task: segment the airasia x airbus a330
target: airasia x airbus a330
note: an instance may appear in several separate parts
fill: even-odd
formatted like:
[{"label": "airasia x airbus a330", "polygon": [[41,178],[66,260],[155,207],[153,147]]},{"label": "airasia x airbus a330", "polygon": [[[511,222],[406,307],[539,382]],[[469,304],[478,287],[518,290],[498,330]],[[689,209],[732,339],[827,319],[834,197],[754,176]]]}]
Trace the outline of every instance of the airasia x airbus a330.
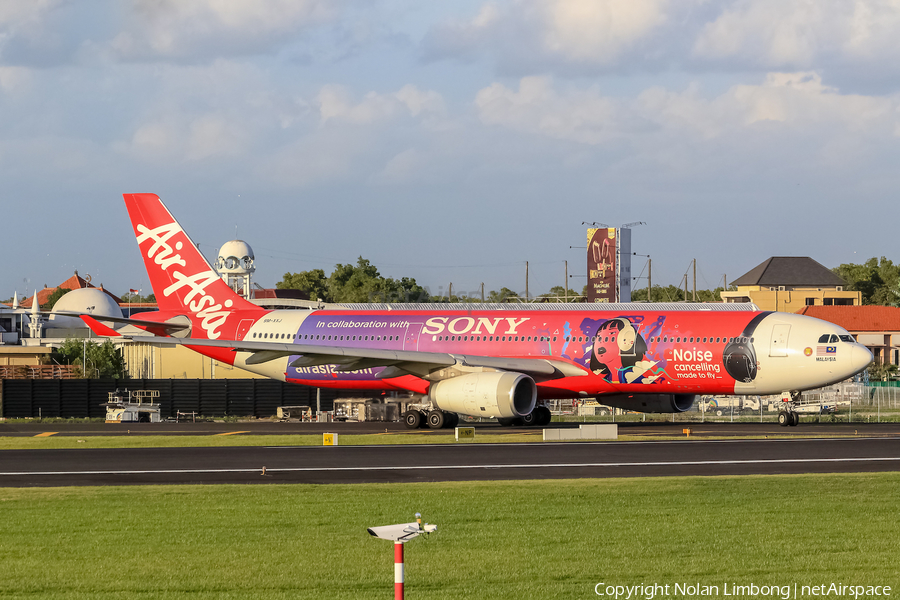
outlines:
[{"label": "airasia x airbus a330", "polygon": [[[795,314],[759,311],[754,305],[605,304],[451,304],[340,305],[316,310],[270,310],[254,305],[237,294],[220,278],[155,194],[124,194],[124,199],[160,310],[126,320],[150,334],[127,336],[144,343],[182,344],[206,356],[255,373],[288,382],[319,387],[412,392],[417,398],[403,417],[410,428],[426,424],[434,429],[454,424],[459,414],[497,418],[502,423],[547,424],[551,416],[543,401],[558,398],[595,398],[602,404],[642,412],[679,412],[689,410],[698,394],[791,394],[778,418],[783,425],[798,423],[793,407],[801,392],[841,381],[866,368],[873,355],[843,329],[831,323]],[[90,317],[81,317],[101,335],[121,335]]]}]

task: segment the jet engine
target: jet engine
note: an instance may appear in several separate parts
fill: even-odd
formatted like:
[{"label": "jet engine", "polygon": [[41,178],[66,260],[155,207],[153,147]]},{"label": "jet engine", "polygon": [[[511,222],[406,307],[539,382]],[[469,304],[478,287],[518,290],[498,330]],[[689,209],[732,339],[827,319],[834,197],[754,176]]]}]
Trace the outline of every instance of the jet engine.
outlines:
[{"label": "jet engine", "polygon": [[598,402],[610,406],[638,412],[651,413],[677,413],[687,411],[693,406],[695,395],[681,394],[615,394],[611,395],[604,395],[597,398]]},{"label": "jet engine", "polygon": [[473,373],[439,381],[431,385],[429,395],[432,401],[441,410],[476,416],[499,418],[513,418],[528,415],[534,410],[537,396],[535,382],[529,377],[520,373],[510,372],[483,372]]}]

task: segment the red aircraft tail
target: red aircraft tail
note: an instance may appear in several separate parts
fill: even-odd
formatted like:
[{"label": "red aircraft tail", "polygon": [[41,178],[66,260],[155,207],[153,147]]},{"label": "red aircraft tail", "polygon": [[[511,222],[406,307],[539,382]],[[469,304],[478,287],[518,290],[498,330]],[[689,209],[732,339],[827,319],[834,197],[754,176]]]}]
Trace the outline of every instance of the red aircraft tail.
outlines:
[{"label": "red aircraft tail", "polygon": [[195,338],[202,329],[209,339],[217,339],[220,334],[219,329],[235,310],[261,310],[238,295],[220,278],[168,210],[156,194],[124,194],[125,202],[160,311],[187,314],[194,324]]}]

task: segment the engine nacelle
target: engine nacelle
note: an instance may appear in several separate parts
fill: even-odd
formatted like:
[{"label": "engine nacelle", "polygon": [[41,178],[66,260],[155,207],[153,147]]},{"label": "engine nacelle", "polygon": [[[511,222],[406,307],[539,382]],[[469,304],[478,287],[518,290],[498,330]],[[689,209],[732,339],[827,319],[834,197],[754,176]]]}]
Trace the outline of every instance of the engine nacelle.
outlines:
[{"label": "engine nacelle", "polygon": [[474,373],[439,381],[431,385],[429,395],[433,403],[442,410],[470,415],[497,418],[513,418],[528,415],[534,410],[537,396],[535,383],[529,376],[512,372],[482,372]]},{"label": "engine nacelle", "polygon": [[639,394],[622,394],[604,395],[597,398],[598,402],[610,406],[632,411],[647,413],[677,413],[687,411],[693,406],[695,395],[681,394]]}]

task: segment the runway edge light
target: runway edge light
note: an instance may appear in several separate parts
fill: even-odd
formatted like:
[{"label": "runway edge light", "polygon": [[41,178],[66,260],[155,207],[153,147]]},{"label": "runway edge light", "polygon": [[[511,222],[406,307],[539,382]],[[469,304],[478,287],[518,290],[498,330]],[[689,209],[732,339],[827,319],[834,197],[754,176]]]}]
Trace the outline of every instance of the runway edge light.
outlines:
[{"label": "runway edge light", "polygon": [[436,531],[438,525],[426,523],[423,525],[420,513],[415,513],[416,521],[411,523],[374,527],[366,529],[370,535],[383,539],[394,542],[395,572],[395,600],[403,600],[404,594],[404,565],[403,544],[413,539],[423,533],[427,535]]}]

